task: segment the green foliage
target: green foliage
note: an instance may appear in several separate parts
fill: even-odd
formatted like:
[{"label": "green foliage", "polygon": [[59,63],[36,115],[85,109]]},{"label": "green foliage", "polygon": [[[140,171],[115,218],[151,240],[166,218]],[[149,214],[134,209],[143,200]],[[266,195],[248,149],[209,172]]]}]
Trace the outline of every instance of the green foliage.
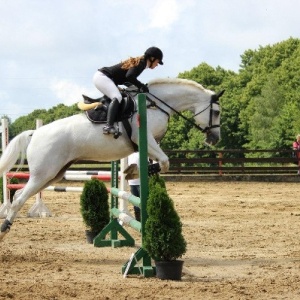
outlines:
[{"label": "green foliage", "polygon": [[[239,76],[248,79],[244,89],[241,94],[241,98],[244,104],[239,115],[241,124],[238,129],[248,139],[241,147],[256,149],[270,148],[275,145],[279,148],[291,147],[291,136],[286,135],[294,132],[292,139],[299,129],[294,121],[294,117],[292,113],[287,107],[291,107],[291,103],[299,103],[300,87],[299,83],[300,79],[300,40],[291,38],[283,42],[271,46],[261,47],[256,51],[246,51],[242,58],[242,69]],[[291,119],[287,118],[288,114]]]},{"label": "green foliage", "polygon": [[[225,94],[221,97],[220,101],[222,109],[222,122],[221,133],[222,139],[218,146],[221,148],[238,148],[244,141],[243,137],[239,135],[238,127],[239,123],[239,119],[238,115],[240,111],[239,92],[240,94],[241,83],[238,79],[238,75],[234,72],[225,70],[219,66],[215,69],[209,66],[204,62],[190,71],[179,74],[179,77],[193,80],[201,84],[206,88],[218,92],[225,89]],[[192,150],[203,149],[207,146],[204,144],[205,136],[194,128],[189,130],[189,132],[185,138],[181,148],[175,148],[177,147],[170,148],[165,145],[164,146],[169,149],[187,149]]]},{"label": "green foliage", "polygon": [[103,182],[96,179],[92,179],[92,180],[85,182],[83,192],[80,198],[80,211],[82,215],[85,225],[93,232],[99,232],[108,224],[110,219],[108,199],[108,192],[106,187]]},{"label": "green foliage", "polygon": [[[286,107],[287,103],[299,103],[300,93],[300,39],[290,38],[288,40],[254,50],[250,49],[245,51],[241,56],[241,68],[238,74],[231,71],[227,71],[219,67],[215,69],[203,63],[190,71],[179,74],[179,77],[195,80],[211,90],[218,91],[224,88],[226,91],[221,100],[222,113],[221,118],[222,122],[221,133],[222,139],[218,146],[220,148],[234,149],[235,148],[248,148],[261,149],[276,144],[278,148],[290,147],[290,143],[291,137],[288,135],[293,132],[292,137],[299,131],[299,122],[297,122],[294,115],[290,112],[291,119],[287,119],[287,111]],[[278,131],[280,125],[283,129],[280,135]],[[278,139],[274,144],[274,138]],[[277,133],[274,135],[275,127]],[[269,108],[266,114],[267,105]],[[266,135],[269,140],[266,140]]]},{"label": "green foliage", "polygon": [[[166,134],[161,142],[161,147],[164,149],[179,149],[183,150],[186,149],[187,145],[186,146],[188,139],[189,141],[189,133],[192,128],[192,125],[179,116],[177,115],[173,115],[170,119],[168,126],[168,130]],[[187,117],[191,117],[191,113],[189,112],[183,112],[183,114]]]},{"label": "green foliage", "polygon": [[36,119],[41,119],[45,125],[59,119],[63,118],[79,113],[80,110],[78,109],[76,104],[69,106],[65,106],[64,104],[60,104],[48,110],[43,109],[34,111],[26,116],[23,116],[19,118],[9,126],[10,138],[11,139],[21,132],[32,129],[36,129]]},{"label": "green foliage", "polygon": [[150,177],[150,179],[148,183],[149,187],[149,191],[154,191],[157,184],[161,187],[161,188],[166,189],[166,185],[164,179],[160,176],[158,174],[154,174],[154,175]]},{"label": "green foliage", "polygon": [[220,67],[218,67],[215,69],[207,64],[208,63],[202,63],[196,67],[194,67],[191,71],[187,71],[179,74],[178,78],[183,78],[193,80],[204,86],[206,89],[210,89],[215,90],[217,86],[218,87],[221,86],[224,81],[224,79],[231,76],[231,75],[235,73],[231,71],[226,71],[226,70]]},{"label": "green foliage", "polygon": [[145,249],[153,259],[158,260],[167,261],[174,260],[182,256],[186,251],[186,242],[182,234],[182,224],[174,206],[172,199],[168,196],[163,179],[157,175],[150,177],[149,184],[149,195],[147,203],[147,208],[148,218],[145,225],[145,236],[143,246]]},{"label": "green foliage", "polygon": [[255,97],[251,103],[252,104],[248,106],[248,110],[252,110],[252,114],[248,117],[249,127],[249,136],[251,140],[247,146],[252,149],[258,148],[263,149],[267,149],[273,144],[274,140],[274,127],[278,122],[281,117],[280,113],[284,105],[283,96],[272,78],[270,79],[263,88],[260,96]]}]

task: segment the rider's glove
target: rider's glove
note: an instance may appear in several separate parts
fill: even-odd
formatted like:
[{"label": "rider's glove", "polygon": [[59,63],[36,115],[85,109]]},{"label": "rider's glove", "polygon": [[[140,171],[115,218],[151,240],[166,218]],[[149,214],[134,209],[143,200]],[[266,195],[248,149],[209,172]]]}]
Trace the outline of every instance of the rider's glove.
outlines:
[{"label": "rider's glove", "polygon": [[143,84],[139,89],[140,92],[144,93],[148,93],[149,91],[149,89],[147,85],[145,84]]}]

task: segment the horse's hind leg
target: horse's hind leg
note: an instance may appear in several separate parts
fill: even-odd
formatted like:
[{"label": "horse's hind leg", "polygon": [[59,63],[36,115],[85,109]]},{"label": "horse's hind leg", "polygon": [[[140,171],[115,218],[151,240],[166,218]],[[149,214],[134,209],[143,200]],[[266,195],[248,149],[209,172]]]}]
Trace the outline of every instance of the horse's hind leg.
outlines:
[{"label": "horse's hind leg", "polygon": [[62,178],[64,173],[68,167],[73,163],[71,162],[65,164],[62,168],[57,170],[48,168],[47,171],[49,172],[36,172],[35,174],[31,173],[30,179],[22,190],[17,191],[14,197],[12,205],[10,209],[6,218],[1,226],[0,233],[0,242],[9,231],[11,226],[19,211],[27,200],[28,199],[36,194],[48,186],[52,183],[57,181]]},{"label": "horse's hind leg", "polygon": [[41,182],[38,182],[38,180],[34,180],[33,178],[30,178],[28,182],[22,190],[17,191],[14,197],[12,205],[8,213],[6,218],[2,224],[1,226],[0,233],[0,242],[4,237],[9,231],[11,226],[19,211],[23,206],[26,201],[32,196],[38,193],[42,188],[45,184]]}]

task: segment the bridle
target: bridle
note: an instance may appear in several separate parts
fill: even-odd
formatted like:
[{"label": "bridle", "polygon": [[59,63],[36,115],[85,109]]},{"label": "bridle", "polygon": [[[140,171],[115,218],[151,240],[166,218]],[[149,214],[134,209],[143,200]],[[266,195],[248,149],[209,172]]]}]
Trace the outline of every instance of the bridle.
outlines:
[{"label": "bridle", "polygon": [[[213,117],[213,113],[216,113],[217,111],[216,112],[213,108],[213,104],[215,104],[219,105],[219,102],[213,98],[212,98],[209,105],[205,108],[193,116],[194,118],[204,112],[208,109],[210,109],[209,116],[209,121],[208,126],[204,128],[202,132],[206,133],[207,132],[211,129],[215,128],[219,128],[221,126],[219,125],[213,125],[212,122]],[[219,110],[218,112],[219,113]]]},{"label": "bridle", "polygon": [[[220,125],[213,125],[212,122],[213,113],[216,111],[212,108],[214,103],[219,105],[218,99],[216,99],[217,95],[212,95],[212,97],[209,105],[201,111],[194,115],[193,117],[195,117],[200,114],[204,112],[208,109],[210,109],[209,120],[208,126],[204,128],[203,128],[183,115],[161,99],[149,92],[148,94],[149,94],[157,100],[159,101],[169,108],[177,114],[199,130],[203,133],[208,133],[211,129],[220,127]],[[157,105],[156,102],[147,97],[147,100],[150,101],[150,107],[156,107],[169,116],[169,114],[164,110]]]}]

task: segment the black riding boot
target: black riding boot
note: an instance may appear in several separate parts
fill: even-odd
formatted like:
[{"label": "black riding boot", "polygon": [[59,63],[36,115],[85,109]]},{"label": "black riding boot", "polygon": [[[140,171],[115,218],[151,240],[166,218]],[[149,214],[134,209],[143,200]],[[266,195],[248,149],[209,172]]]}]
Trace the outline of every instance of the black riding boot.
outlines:
[{"label": "black riding boot", "polygon": [[115,119],[118,112],[120,103],[119,102],[116,98],[114,98],[109,106],[107,116],[107,125],[104,126],[103,130],[103,134],[115,134],[117,130],[116,129],[114,126]]}]

